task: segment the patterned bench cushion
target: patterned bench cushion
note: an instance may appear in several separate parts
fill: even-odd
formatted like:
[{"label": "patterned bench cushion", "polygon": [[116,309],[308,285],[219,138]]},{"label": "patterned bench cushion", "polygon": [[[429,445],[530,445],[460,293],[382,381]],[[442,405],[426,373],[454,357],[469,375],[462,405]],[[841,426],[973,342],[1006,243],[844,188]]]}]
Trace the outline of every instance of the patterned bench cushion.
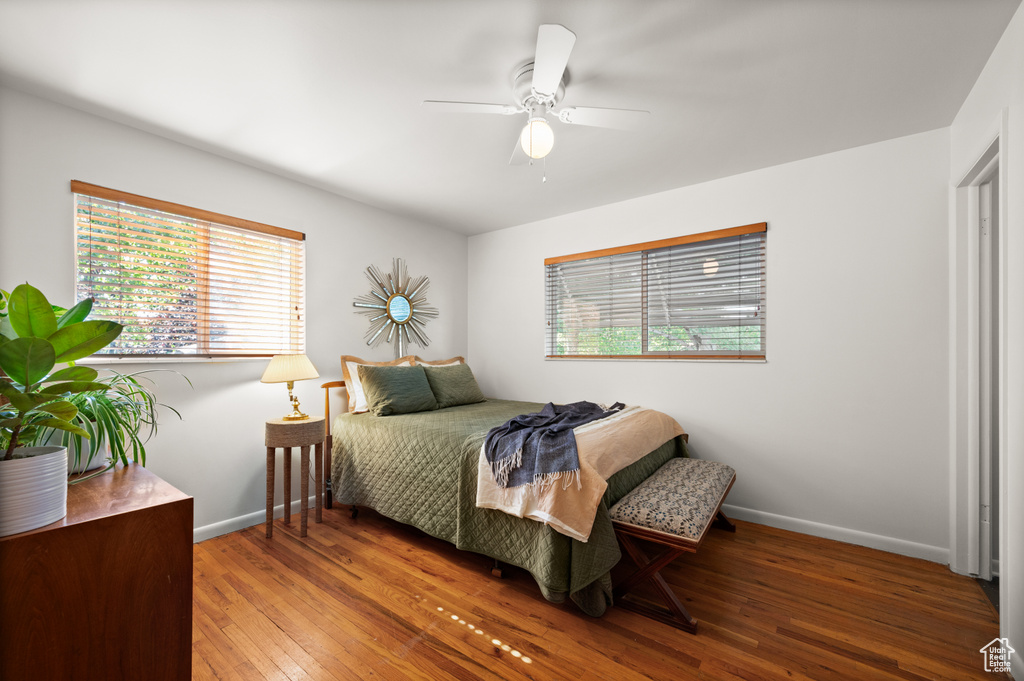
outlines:
[{"label": "patterned bench cushion", "polygon": [[713,517],[735,474],[734,469],[722,463],[688,458],[674,458],[667,462],[646,480],[624,497],[609,510],[612,521],[678,536],[696,541],[700,539]]}]

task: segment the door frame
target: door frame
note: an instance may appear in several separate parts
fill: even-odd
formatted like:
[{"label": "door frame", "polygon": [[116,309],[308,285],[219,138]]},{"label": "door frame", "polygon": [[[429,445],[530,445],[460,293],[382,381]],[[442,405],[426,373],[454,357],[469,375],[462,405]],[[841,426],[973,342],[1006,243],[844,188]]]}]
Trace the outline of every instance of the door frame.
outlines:
[{"label": "door frame", "polygon": [[980,186],[990,178],[993,167],[998,167],[996,211],[999,249],[997,256],[998,278],[997,309],[998,367],[997,386],[998,404],[999,530],[998,545],[1002,553],[1006,546],[1007,481],[1006,476],[1008,452],[1006,445],[1007,419],[1006,398],[1007,232],[1006,144],[1009,112],[1002,110],[975,161],[950,189],[949,253],[950,341],[949,371],[950,567],[954,572],[972,575],[986,574],[980,565],[981,550],[980,379]]}]

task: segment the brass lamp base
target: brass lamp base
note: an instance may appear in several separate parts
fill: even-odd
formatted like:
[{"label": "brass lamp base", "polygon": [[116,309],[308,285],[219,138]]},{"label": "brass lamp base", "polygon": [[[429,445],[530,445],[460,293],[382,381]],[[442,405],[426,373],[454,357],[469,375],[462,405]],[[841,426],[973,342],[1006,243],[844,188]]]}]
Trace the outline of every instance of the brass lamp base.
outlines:
[{"label": "brass lamp base", "polygon": [[289,399],[294,410],[289,414],[282,417],[282,420],[289,421],[309,420],[309,416],[301,412],[299,408],[300,403],[297,397],[293,395],[293,381],[288,381],[287,386],[289,393]]}]

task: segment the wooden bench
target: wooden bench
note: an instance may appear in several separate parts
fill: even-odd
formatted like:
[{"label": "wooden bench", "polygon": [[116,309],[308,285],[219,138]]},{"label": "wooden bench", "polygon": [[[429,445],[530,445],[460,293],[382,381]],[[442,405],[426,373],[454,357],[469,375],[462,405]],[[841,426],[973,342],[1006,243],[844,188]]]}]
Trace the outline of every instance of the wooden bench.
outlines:
[{"label": "wooden bench", "polygon": [[[713,523],[729,531],[735,531],[735,525],[721,512],[721,505],[736,479],[735,471],[725,464],[689,458],[676,458],[670,460],[612,507],[610,513],[616,535],[625,551],[638,566],[638,571],[615,585],[613,595],[617,605],[692,633],[696,632],[697,622],[687,611],[659,572],[683,553],[697,551]],[[649,580],[667,607],[665,610],[626,596],[636,585]],[[653,559],[649,558],[636,542],[637,538],[663,546],[664,550]]]}]

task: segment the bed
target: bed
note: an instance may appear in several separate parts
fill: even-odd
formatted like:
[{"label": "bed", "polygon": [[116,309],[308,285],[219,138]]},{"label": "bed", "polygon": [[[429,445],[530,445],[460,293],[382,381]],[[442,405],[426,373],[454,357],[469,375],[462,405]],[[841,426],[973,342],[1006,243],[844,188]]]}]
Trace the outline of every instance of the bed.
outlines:
[{"label": "bed", "polygon": [[[344,354],[340,359],[345,380],[327,383],[326,411],[330,419],[330,388],[343,386],[348,394],[348,413],[337,417],[332,425],[327,462],[331,498],[341,504],[370,508],[391,519],[414,526],[461,549],[476,552],[529,571],[546,599],[559,603],[567,597],[590,615],[600,616],[611,602],[610,570],[621,557],[607,510],[672,457],[686,456],[686,434],[674,419],[655,411],[629,407],[615,415],[573,430],[580,452],[580,479],[584,482],[575,493],[548,491],[523,498],[521,486],[500,492],[483,457],[482,448],[487,431],[519,415],[540,412],[542,403],[485,398],[462,356],[428,362],[413,354],[379,364]],[[520,515],[547,518],[542,523]]]},{"label": "bed", "polygon": [[549,525],[475,505],[481,448],[487,431],[520,414],[536,412],[544,405],[538,403],[488,399],[481,402],[412,413],[378,416],[370,412],[341,414],[333,423],[330,474],[333,497],[338,503],[366,507],[399,522],[408,524],[464,550],[476,552],[527,570],[535,579],[545,599],[560,603],[568,597],[589,615],[600,616],[612,602],[609,571],[621,558],[607,509],[671,458],[685,455],[685,434],[671,439],[610,477],[586,543],[561,534]]}]

